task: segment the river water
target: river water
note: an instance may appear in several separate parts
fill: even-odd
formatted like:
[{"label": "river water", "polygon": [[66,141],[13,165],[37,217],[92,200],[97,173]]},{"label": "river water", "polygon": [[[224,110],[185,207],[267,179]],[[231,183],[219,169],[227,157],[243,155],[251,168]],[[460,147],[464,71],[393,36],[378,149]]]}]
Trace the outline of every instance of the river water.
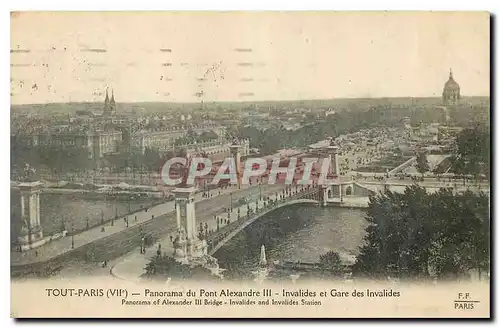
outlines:
[{"label": "river water", "polygon": [[256,269],[259,261],[261,246],[265,246],[268,263],[275,261],[287,261],[318,262],[319,256],[331,250],[337,252],[345,263],[352,262],[357,255],[364,236],[367,223],[364,210],[329,207],[319,207],[299,205],[293,205],[274,211],[258,220],[246,228],[227,243],[213,255],[218,259],[220,266],[228,270],[230,276],[234,270],[249,272]]}]

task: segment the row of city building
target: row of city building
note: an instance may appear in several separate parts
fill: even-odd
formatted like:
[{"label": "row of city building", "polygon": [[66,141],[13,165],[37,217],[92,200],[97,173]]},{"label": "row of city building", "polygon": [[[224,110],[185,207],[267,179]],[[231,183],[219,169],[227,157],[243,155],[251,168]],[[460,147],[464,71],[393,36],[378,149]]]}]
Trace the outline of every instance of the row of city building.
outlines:
[{"label": "row of city building", "polygon": [[[89,159],[98,159],[110,154],[125,151],[142,154],[149,148],[161,152],[176,151],[182,148],[192,152],[201,152],[211,156],[223,156],[228,153],[231,141],[224,136],[225,127],[219,126],[207,125],[205,126],[188,127],[176,129],[143,130],[135,132],[112,127],[91,127],[75,129],[69,128],[31,134],[20,134],[13,137],[16,143],[28,147],[54,147],[62,149],[75,148],[87,148]],[[220,137],[209,141],[178,144],[177,139],[186,137],[190,133],[202,133],[212,131]],[[247,155],[249,151],[249,140],[242,140],[242,154]]]},{"label": "row of city building", "polygon": [[[158,151],[159,153],[174,152],[185,149],[192,153],[202,153],[217,160],[229,154],[229,147],[232,142],[226,135],[226,127],[209,121],[201,124],[191,123],[176,126],[160,127],[143,127],[135,125],[127,125],[113,124],[104,119],[103,121],[96,121],[82,125],[69,122],[64,124],[50,125],[38,125],[33,129],[26,131],[21,130],[13,131],[11,135],[12,142],[22,147],[31,148],[43,147],[64,149],[86,149],[88,153],[88,158],[97,160],[109,154],[124,152],[129,152],[137,154],[145,154],[147,149]],[[246,156],[250,151],[248,140],[241,140],[241,155]],[[189,136],[199,136],[205,133],[210,133],[211,137],[209,140],[200,140],[197,143],[196,138],[189,138]]]}]

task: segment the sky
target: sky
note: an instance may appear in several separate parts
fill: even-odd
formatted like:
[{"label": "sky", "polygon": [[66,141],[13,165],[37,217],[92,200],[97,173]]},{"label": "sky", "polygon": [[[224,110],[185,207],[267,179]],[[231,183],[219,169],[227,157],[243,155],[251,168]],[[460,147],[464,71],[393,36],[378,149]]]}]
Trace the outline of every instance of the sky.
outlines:
[{"label": "sky", "polygon": [[490,92],[490,44],[489,14],[479,12],[419,12],[365,12],[137,12],[24,12],[11,14],[11,102],[15,104],[102,101],[107,88],[114,93],[117,102],[178,102],[245,101],[385,97],[440,97],[450,69],[464,96],[488,96]]}]

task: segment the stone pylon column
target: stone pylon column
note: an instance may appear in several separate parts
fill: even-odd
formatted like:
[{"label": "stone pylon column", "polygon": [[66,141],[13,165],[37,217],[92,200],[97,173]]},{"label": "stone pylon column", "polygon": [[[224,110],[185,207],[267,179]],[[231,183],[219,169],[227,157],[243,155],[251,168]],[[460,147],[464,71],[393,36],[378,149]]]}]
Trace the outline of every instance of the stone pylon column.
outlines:
[{"label": "stone pylon column", "polygon": [[327,150],[331,165],[330,167],[331,173],[335,176],[339,176],[340,172],[339,168],[338,151],[339,147],[335,146],[329,146],[328,145]]},{"label": "stone pylon column", "polygon": [[178,226],[178,231],[174,245],[174,252],[176,259],[183,262],[202,257],[207,254],[207,245],[205,240],[200,240],[198,236],[196,220],[194,197],[197,189],[193,186],[188,186],[186,187],[179,187],[173,190],[175,196],[177,220]]},{"label": "stone pylon column", "polygon": [[176,197],[175,202],[176,219],[177,227],[177,231],[178,231],[182,228],[181,221],[181,216],[180,205],[181,207],[180,201],[179,203]]},{"label": "stone pylon column", "polygon": [[329,186],[325,185],[321,185],[320,184],[319,189],[320,202],[322,206],[327,206],[328,198],[328,192]]},{"label": "stone pylon column", "polygon": [[230,154],[233,159],[235,164],[235,168],[236,176],[238,187],[239,189],[241,186],[241,180],[242,176],[241,167],[241,153],[240,151],[241,147],[238,143],[233,143],[230,147]]},{"label": "stone pylon column", "polygon": [[43,235],[40,218],[40,201],[41,183],[37,181],[35,182],[24,182],[19,184],[21,205],[21,213],[22,227],[20,236],[18,237],[18,241],[22,250],[32,249],[42,243],[43,243]]},{"label": "stone pylon column", "polygon": [[196,219],[194,203],[194,196],[196,191],[196,187],[190,186],[192,187],[183,187],[174,189],[175,200],[176,206],[176,211],[178,230],[181,229],[185,230],[186,238],[189,240],[197,237],[196,230]]}]

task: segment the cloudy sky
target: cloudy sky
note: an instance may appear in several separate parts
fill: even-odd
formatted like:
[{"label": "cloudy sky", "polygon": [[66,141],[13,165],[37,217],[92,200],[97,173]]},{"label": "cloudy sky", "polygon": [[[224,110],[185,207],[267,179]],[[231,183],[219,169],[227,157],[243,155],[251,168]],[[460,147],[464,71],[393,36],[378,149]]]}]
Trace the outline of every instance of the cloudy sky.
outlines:
[{"label": "cloudy sky", "polygon": [[275,13],[184,13],[123,12],[119,13],[25,13],[11,15],[11,99],[14,104],[84,101],[101,101],[106,88],[113,89],[117,102],[152,101],[173,101],[184,102],[199,101],[202,96],[205,101],[274,100],[357,97],[440,96],[451,67],[464,95],[489,95],[489,16],[485,13],[338,13],[331,12]]}]

